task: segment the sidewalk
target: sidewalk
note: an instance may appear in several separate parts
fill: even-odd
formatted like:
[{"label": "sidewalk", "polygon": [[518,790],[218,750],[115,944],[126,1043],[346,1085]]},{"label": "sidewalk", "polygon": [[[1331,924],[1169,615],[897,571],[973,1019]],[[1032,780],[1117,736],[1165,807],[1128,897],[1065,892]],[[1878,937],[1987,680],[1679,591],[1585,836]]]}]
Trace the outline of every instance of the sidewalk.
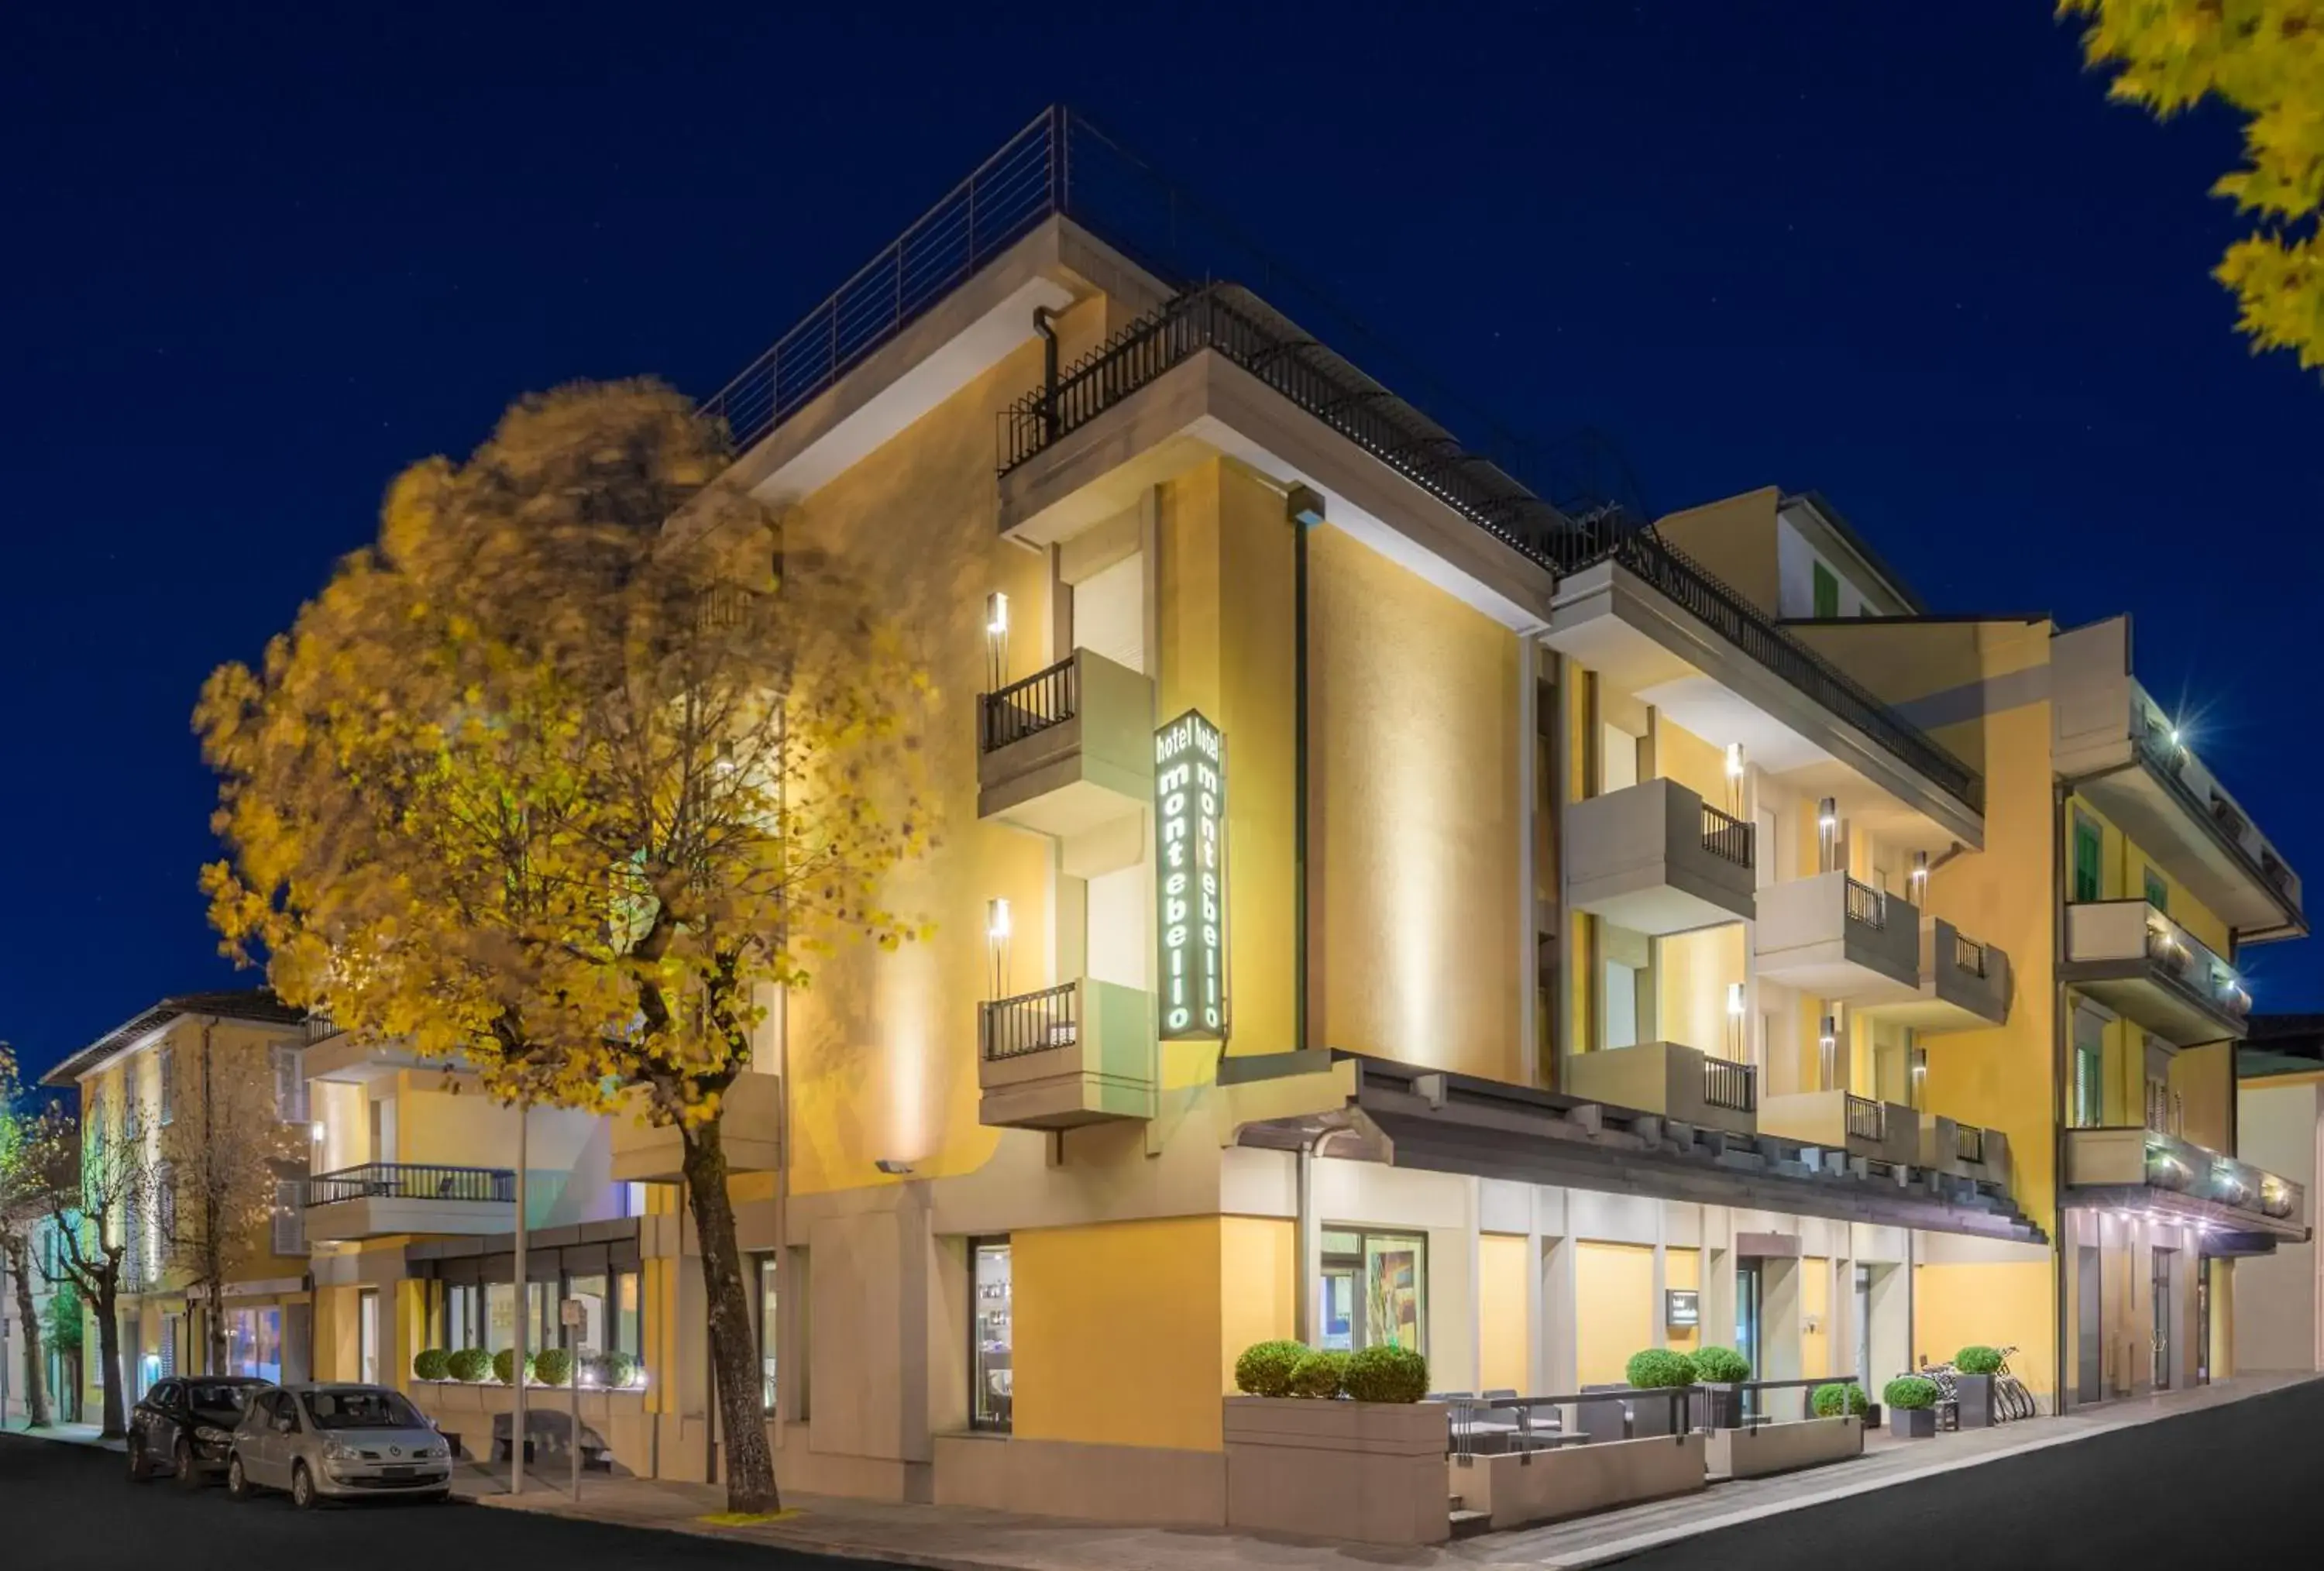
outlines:
[{"label": "sidewalk", "polygon": [[1595,1566],[1729,1526],[2260,1395],[2315,1377],[2255,1374],[2189,1391],[2173,1392],[1919,1442],[1889,1443],[1876,1435],[1860,1460],[1777,1477],[1718,1484],[1701,1494],[1566,1522],[1483,1537],[1434,1548],[1401,1548],[1253,1535],[1220,1529],[1118,1526],[973,1510],[787,1494],[786,1506],[798,1513],[771,1523],[721,1528],[704,1520],[724,1510],[724,1491],[713,1486],[589,1475],[576,1507],[562,1473],[530,1474],[522,1497],[506,1493],[506,1468],[464,1465],[455,1479],[456,1492],[477,1503],[949,1571],[1231,1571],[1259,1565],[1274,1571],[1374,1571],[1388,1566],[1426,1571],[1488,1571],[1522,1566],[1545,1571]]},{"label": "sidewalk", "polygon": [[0,1433],[59,1442],[88,1446],[121,1452],[126,1448],[121,1439],[107,1441],[101,1438],[98,1425],[95,1423],[70,1423],[54,1422],[40,1430],[28,1429],[20,1417],[0,1424]]}]

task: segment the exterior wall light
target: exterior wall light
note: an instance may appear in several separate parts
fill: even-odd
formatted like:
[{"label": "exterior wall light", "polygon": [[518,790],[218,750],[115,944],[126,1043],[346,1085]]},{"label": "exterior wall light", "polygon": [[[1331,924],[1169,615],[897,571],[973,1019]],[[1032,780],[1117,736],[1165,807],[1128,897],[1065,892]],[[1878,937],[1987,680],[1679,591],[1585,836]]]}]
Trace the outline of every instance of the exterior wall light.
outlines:
[{"label": "exterior wall light", "polygon": [[327,1126],[325,1121],[318,1119],[312,1122],[310,1128],[310,1139],[317,1143],[324,1141],[327,1137]]},{"label": "exterior wall light", "polygon": [[874,1167],[883,1174],[890,1176],[909,1176],[913,1171],[912,1163],[897,1159],[877,1159]]},{"label": "exterior wall light", "polygon": [[1909,877],[1914,897],[1914,902],[1917,907],[1925,892],[1930,870],[1928,853],[1924,851],[1915,851]]},{"label": "exterior wall light", "polygon": [[1835,870],[1836,859],[1838,818],[1836,799],[1827,796],[1819,802],[1817,822],[1819,839],[1819,871],[1826,873]]},{"label": "exterior wall light", "polygon": [[1819,1043],[1820,1054],[1821,1089],[1827,1090],[1836,1088],[1838,1021],[1834,1015],[1827,1014],[1821,1018]]},{"label": "exterior wall light", "polygon": [[1744,807],[1744,786],[1746,771],[1744,751],[1741,744],[1730,743],[1725,748],[1724,771],[1728,791],[1729,814],[1738,818],[1742,817]]},{"label": "exterior wall light", "polygon": [[987,691],[996,691],[1005,685],[1008,664],[1008,643],[1010,625],[1009,600],[1006,593],[995,590],[987,596],[984,628],[987,659]]},{"label": "exterior wall light", "polygon": [[1012,927],[1010,901],[1005,897],[988,900],[987,936],[990,997],[997,1000],[1009,996],[1009,953]]}]

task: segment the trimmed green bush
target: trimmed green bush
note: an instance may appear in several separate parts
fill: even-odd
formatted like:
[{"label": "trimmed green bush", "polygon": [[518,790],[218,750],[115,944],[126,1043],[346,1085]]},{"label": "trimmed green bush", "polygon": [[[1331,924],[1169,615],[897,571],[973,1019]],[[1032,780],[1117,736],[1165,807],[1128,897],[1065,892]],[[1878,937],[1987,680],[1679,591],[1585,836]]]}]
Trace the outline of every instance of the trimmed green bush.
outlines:
[{"label": "trimmed green bush", "polygon": [[1326,1400],[1337,1398],[1341,1393],[1350,1356],[1348,1353],[1333,1350],[1318,1350],[1306,1353],[1292,1369],[1289,1379],[1290,1394],[1298,1397]]},{"label": "trimmed green bush", "polygon": [[592,1370],[598,1384],[608,1389],[621,1389],[630,1386],[636,1378],[639,1367],[637,1359],[627,1352],[615,1350],[598,1355],[591,1361]]},{"label": "trimmed green bush", "polygon": [[1427,1364],[1419,1353],[1390,1344],[1379,1344],[1359,1350],[1348,1358],[1342,1383],[1346,1395],[1354,1400],[1388,1403],[1412,1403],[1421,1400],[1427,1391]]},{"label": "trimmed green bush", "polygon": [[493,1368],[493,1359],[482,1348],[467,1347],[451,1353],[447,1359],[447,1370],[451,1379],[472,1383],[483,1382]]},{"label": "trimmed green bush", "polygon": [[[495,1379],[504,1386],[517,1383],[518,1375],[515,1363],[513,1349],[503,1349],[492,1356],[492,1367]],[[529,1356],[526,1362],[524,1372],[529,1378],[533,1372],[534,1360]]]},{"label": "trimmed green bush", "polygon": [[445,1349],[430,1348],[419,1352],[413,1359],[412,1371],[416,1378],[427,1381],[442,1381],[447,1376],[450,1354]]},{"label": "trimmed green bush", "polygon": [[1236,1389],[1248,1395],[1279,1398],[1290,1395],[1292,1373],[1301,1360],[1308,1355],[1310,1350],[1297,1341],[1277,1340],[1256,1343],[1239,1356],[1235,1368]]},{"label": "trimmed green bush", "polygon": [[1719,1383],[1732,1383],[1747,1381],[1751,1377],[1748,1360],[1733,1349],[1714,1345],[1702,1347],[1691,1356],[1697,1381]]},{"label": "trimmed green bush", "polygon": [[1939,1399],[1939,1389],[1935,1382],[1924,1377],[1907,1375],[1890,1380],[1883,1389],[1883,1401],[1890,1409],[1916,1410],[1933,1407]]},{"label": "trimmed green bush", "polygon": [[1998,1372],[2004,1361],[2001,1354],[1994,1347],[1973,1344],[1960,1350],[1954,1360],[1956,1369],[1965,1375],[1990,1375]]},{"label": "trimmed green bush", "polygon": [[530,1360],[532,1376],[540,1383],[550,1386],[563,1386],[572,1375],[574,1363],[572,1354],[561,1348],[546,1348]]},{"label": "trimmed green bush", "polygon": [[1824,1419],[1850,1415],[1861,1417],[1868,1413],[1869,1403],[1861,1387],[1850,1382],[1833,1382],[1813,1388],[1811,1407],[1815,1417]]},{"label": "trimmed green bush", "polygon": [[1664,1389],[1691,1385],[1696,1379],[1695,1364],[1687,1355],[1662,1349],[1649,1349],[1633,1354],[1627,1363],[1625,1372],[1628,1384],[1638,1389]]}]

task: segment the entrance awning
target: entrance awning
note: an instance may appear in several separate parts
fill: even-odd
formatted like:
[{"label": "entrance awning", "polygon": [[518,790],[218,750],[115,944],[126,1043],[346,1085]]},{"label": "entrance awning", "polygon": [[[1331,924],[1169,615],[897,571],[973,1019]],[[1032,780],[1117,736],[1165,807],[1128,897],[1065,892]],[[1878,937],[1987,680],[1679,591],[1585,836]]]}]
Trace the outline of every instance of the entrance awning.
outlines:
[{"label": "entrance awning", "polygon": [[1219,1080],[1235,1096],[1233,1144],[1380,1161],[1392,1166],[2038,1243],[2048,1242],[2043,1230],[2018,1210],[2002,1185],[1903,1164],[1882,1163],[1772,1134],[1741,1135],[1692,1126],[1655,1114],[1325,1049],[1277,1055],[1230,1056],[1220,1063]]}]

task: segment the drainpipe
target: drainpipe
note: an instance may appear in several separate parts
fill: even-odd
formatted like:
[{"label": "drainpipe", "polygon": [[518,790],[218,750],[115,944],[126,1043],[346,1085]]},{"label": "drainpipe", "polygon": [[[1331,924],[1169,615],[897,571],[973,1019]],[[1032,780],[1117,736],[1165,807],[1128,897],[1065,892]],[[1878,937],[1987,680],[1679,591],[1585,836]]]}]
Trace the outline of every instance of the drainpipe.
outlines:
[{"label": "drainpipe", "polygon": [[1044,372],[1042,410],[1043,439],[1045,444],[1056,439],[1057,421],[1056,404],[1060,376],[1058,342],[1054,326],[1056,312],[1045,306],[1034,308],[1033,316],[1034,329],[1044,340]]},{"label": "drainpipe", "polygon": [[2053,788],[2052,921],[2053,945],[2052,1137],[2053,1141],[2052,1206],[2054,1384],[2053,1411],[2061,1414],[2068,1409],[2068,1296],[2065,1285],[2069,1248],[2072,1247],[2066,1227],[2065,1191],[2069,1140],[2066,1126],[2067,1073],[2072,1023],[2064,984],[2057,979],[2066,958],[2068,861],[2072,843],[2070,801],[2072,782],[2063,782]]},{"label": "drainpipe", "polygon": [[1320,1132],[1303,1141],[1296,1153],[1295,1246],[1296,1265],[1295,1295],[1295,1338],[1310,1346],[1316,1345],[1315,1299],[1320,1262],[1314,1249],[1313,1167],[1316,1148],[1323,1136]]},{"label": "drainpipe", "polygon": [[1310,1023],[1309,842],[1310,798],[1309,779],[1309,536],[1324,521],[1323,497],[1305,485],[1294,485],[1286,497],[1286,518],[1295,526],[1294,624],[1295,652],[1294,823],[1295,887],[1294,895],[1295,1048],[1303,1050],[1312,1046]]}]

